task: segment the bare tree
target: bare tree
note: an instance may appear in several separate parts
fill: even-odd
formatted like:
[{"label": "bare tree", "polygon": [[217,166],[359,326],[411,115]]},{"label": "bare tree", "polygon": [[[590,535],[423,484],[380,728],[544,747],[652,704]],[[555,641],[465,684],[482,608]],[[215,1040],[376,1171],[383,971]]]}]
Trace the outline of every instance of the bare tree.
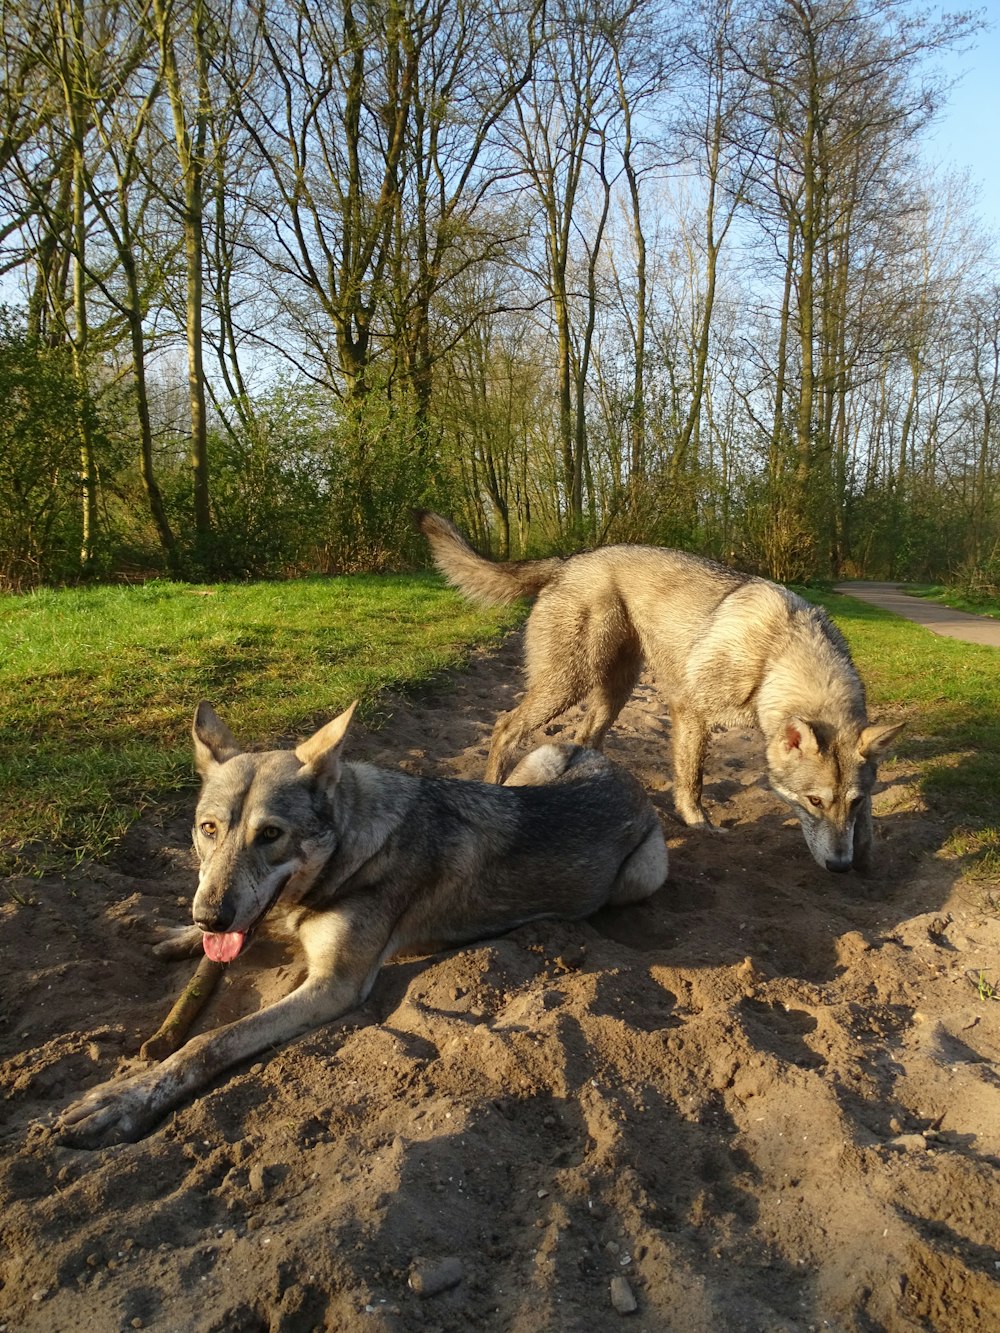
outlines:
[{"label": "bare tree", "polygon": [[260,220],[261,250],[271,268],[276,299],[302,350],[297,365],[312,378],[360,402],[368,391],[379,331],[376,321],[387,277],[400,189],[400,171],[419,58],[405,0],[340,0],[323,8],[310,0],[294,0],[286,5],[252,4],[259,50],[256,79],[242,92],[243,120],[266,174],[257,184],[255,200]]},{"label": "bare tree", "polygon": [[[755,84],[753,150],[756,160],[754,203],[757,218],[782,240],[785,292],[779,369],[784,377],[793,365],[797,377],[788,415],[794,448],[794,508],[796,521],[814,536],[817,567],[835,567],[842,554],[842,513],[838,502],[847,438],[845,405],[863,340],[850,337],[863,329],[856,312],[867,278],[894,244],[892,221],[906,211],[905,166],[917,136],[927,123],[942,95],[941,81],[923,70],[926,57],[961,40],[974,28],[969,17],[957,15],[929,25],[894,0],[767,0],[752,17],[753,32],[739,63]],[[783,429],[788,381],[782,378],[776,396],[783,417],[775,419],[775,441]],[[789,361],[785,334],[795,336],[795,362]]]},{"label": "bare tree", "polygon": [[[478,267],[492,264],[514,244],[521,224],[517,210],[495,202],[510,172],[510,163],[498,149],[496,130],[499,122],[530,80],[539,36],[537,23],[542,0],[470,0],[458,6],[449,0],[436,0],[410,19],[419,21],[418,61],[401,165],[391,293],[395,348],[412,395],[417,422],[426,427],[431,411],[432,370],[437,357],[487,311],[448,299],[448,288],[460,284],[464,302],[476,286],[463,279]],[[439,347],[433,342],[434,313],[439,315]]]},{"label": "bare tree", "polygon": [[208,542],[212,528],[208,447],[208,420],[204,350],[205,335],[204,278],[206,247],[207,178],[211,154],[219,146],[212,143],[212,87],[210,71],[226,15],[210,11],[208,0],[151,0],[149,9],[140,11],[160,54],[160,73],[170,108],[174,165],[173,179],[165,181],[165,197],[181,221],[185,259],[185,320],[191,460],[193,476],[195,526],[202,559],[209,557]]},{"label": "bare tree", "polygon": [[[538,274],[550,303],[556,339],[557,404],[565,513],[569,531],[579,539],[584,531],[584,480],[587,468],[584,393],[591,353],[597,295],[596,272],[614,183],[622,164],[610,165],[609,150],[622,109],[621,79],[627,28],[640,6],[629,0],[610,6],[590,0],[580,6],[557,0],[546,11],[546,39],[540,48],[538,73],[515,104],[516,134],[510,141],[538,215],[543,255]],[[575,319],[577,304],[583,313]]]}]

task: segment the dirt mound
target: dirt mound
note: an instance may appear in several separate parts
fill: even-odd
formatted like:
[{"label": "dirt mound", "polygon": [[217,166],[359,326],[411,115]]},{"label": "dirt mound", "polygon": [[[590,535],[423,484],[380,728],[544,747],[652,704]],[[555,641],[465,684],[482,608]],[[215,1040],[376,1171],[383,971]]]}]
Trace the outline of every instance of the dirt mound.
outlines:
[{"label": "dirt mound", "polygon": [[[671,849],[671,880],[650,902],[574,924],[539,924],[452,954],[387,966],[365,1008],[242,1069],[135,1145],[87,1153],[58,1146],[43,1125],[81,1091],[129,1066],[193,968],[152,958],[146,920],[186,921],[193,884],[189,813],[137,825],[111,867],[88,866],[59,879],[7,881],[0,908],[3,1125],[0,1141],[0,1330],[78,1333],[78,1329],[245,1330],[606,1330],[622,1318],[635,1330],[978,1330],[1000,1319],[1000,1075],[1000,1005],[978,997],[975,980],[1000,964],[1000,919],[954,883],[954,864],[937,854],[948,830],[923,804],[911,766],[888,762],[876,801],[878,870],[871,878],[831,875],[814,866],[797,827],[763,783],[760,737],[732,732],[713,738],[706,802],[725,832],[686,831],[670,810],[666,735],[650,685],[639,688],[608,742],[608,753],[638,772],[662,814]],[[497,708],[510,706],[521,680],[515,639],[423,698],[399,703],[380,732],[355,734],[349,756],[417,772],[479,776]],[[285,993],[298,977],[298,961],[263,939],[229,971],[205,1021],[214,1024]]]}]

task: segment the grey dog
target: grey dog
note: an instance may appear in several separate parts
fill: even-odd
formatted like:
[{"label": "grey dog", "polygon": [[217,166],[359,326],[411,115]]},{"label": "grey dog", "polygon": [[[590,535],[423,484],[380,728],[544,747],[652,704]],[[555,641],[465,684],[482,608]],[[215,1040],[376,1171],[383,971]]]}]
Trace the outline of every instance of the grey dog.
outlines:
[{"label": "grey dog", "polygon": [[193,832],[201,869],[193,906],[194,925],[180,928],[156,948],[163,957],[180,957],[202,950],[219,962],[235,959],[266,916],[299,938],[309,968],[304,982],[280,1001],[218,1029],[195,1036],[162,1063],[126,1078],[99,1085],[62,1113],[56,1129],[64,1140],[83,1148],[139,1139],[165,1115],[235,1064],[343,1014],[364,1002],[384,961],[399,953],[423,953],[480,939],[544,917],[583,918],[605,905],[629,904],[650,896],[667,878],[668,860],[661,824],[641,786],[627,773],[592,750],[570,745],[545,745],[528,756],[503,787],[454,779],[427,779],[340,759],[353,706],[292,751],[244,752],[210,705],[200,704],[192,727],[196,761],[203,780]]},{"label": "grey dog", "polygon": [[448,518],[418,510],[415,517],[445,578],[469,597],[491,605],[536,597],[525,632],[526,693],[519,705],[496,721],[486,772],[488,781],[502,782],[526,738],[579,702],[587,710],[576,740],[597,748],[632,692],[644,664],[650,667],[670,709],[673,732],[674,804],[681,819],[691,827],[708,823],[701,801],[708,738],[713,726],[755,727],[764,734],[770,784],[797,814],[815,862],[834,872],[868,866],[873,840],[871,797],[877,763],[902,725],[870,726],[863,687],[844,640],[823,611],[779,585],[677,550],[633,545],[610,546],[568,557],[498,563],[478,555]]}]

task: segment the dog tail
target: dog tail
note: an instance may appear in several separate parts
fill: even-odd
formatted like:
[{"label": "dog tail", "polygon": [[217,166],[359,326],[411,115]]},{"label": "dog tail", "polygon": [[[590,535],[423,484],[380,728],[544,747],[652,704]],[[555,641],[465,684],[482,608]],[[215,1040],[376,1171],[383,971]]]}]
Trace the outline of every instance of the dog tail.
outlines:
[{"label": "dog tail", "polygon": [[457,528],[447,519],[431,511],[414,510],[415,521],[428,541],[435,564],[447,581],[471,599],[489,605],[501,605],[534,596],[557,576],[564,563],[560,557],[544,559],[497,563],[476,553]]}]

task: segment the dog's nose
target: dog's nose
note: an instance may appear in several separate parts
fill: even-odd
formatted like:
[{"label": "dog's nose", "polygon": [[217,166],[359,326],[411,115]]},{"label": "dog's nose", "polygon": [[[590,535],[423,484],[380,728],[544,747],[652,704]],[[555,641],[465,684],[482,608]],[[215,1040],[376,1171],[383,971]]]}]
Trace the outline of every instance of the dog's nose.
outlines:
[{"label": "dog's nose", "polygon": [[851,870],[851,863],[849,860],[835,859],[827,859],[825,863],[827,870],[836,873],[843,873]]},{"label": "dog's nose", "polygon": [[199,930],[209,933],[226,933],[230,928],[233,922],[235,914],[230,906],[222,904],[211,914],[205,913],[195,917],[194,922]]}]

